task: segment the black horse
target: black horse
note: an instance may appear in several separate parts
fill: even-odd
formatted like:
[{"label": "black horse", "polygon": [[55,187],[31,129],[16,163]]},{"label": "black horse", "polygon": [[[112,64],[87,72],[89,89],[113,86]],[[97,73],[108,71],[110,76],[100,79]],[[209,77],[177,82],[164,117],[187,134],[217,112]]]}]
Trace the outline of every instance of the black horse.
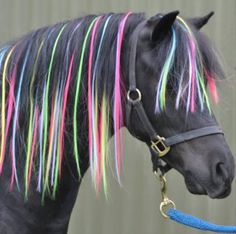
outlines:
[{"label": "black horse", "polygon": [[[106,144],[109,138],[114,135],[115,141],[115,160],[118,179],[120,174],[120,142],[119,129],[124,126],[136,137],[147,144],[151,151],[154,170],[166,168],[160,165],[159,157],[167,153],[163,159],[169,167],[173,167],[184,176],[188,190],[195,194],[205,194],[213,198],[222,198],[229,195],[234,174],[234,162],[232,154],[220,130],[215,130],[217,123],[211,110],[206,89],[208,86],[213,98],[217,101],[216,78],[224,76],[210,42],[199,30],[205,25],[212,14],[203,17],[185,20],[178,16],[178,12],[173,12],[165,15],[159,14],[148,19],[142,14],[109,14],[98,16],[93,15],[43,28],[30,33],[16,41],[7,44],[0,49],[1,101],[0,210],[0,233],[9,234],[33,234],[40,233],[60,234],[67,233],[70,217],[83,176],[90,165],[93,180],[98,191],[102,184],[106,192],[106,163],[107,159]],[[179,134],[185,137],[170,149],[162,136],[167,138]],[[191,139],[182,134],[197,129],[205,129],[203,134],[195,134]],[[159,136],[153,136],[153,132],[157,132]]]}]

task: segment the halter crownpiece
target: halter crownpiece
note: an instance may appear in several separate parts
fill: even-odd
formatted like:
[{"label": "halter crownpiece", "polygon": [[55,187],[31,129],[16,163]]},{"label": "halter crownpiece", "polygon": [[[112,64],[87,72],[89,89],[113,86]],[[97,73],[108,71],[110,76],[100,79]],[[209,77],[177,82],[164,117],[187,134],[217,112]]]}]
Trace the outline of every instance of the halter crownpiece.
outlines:
[{"label": "halter crownpiece", "polygon": [[137,47],[140,30],[144,26],[145,22],[141,22],[136,28],[133,33],[132,38],[131,50],[130,54],[129,63],[129,89],[127,93],[126,119],[127,125],[130,126],[131,113],[135,111],[143,128],[149,137],[149,142],[145,142],[149,145],[152,155],[154,155],[154,161],[153,170],[156,171],[159,169],[161,170],[163,174],[168,171],[171,167],[169,165],[163,166],[160,158],[168,154],[171,149],[171,146],[178,144],[201,137],[216,134],[223,134],[223,132],[219,126],[211,126],[200,128],[177,134],[173,136],[166,138],[159,135],[151,122],[148,117],[142,103],[142,95],[141,91],[137,88],[136,81],[136,63]]}]

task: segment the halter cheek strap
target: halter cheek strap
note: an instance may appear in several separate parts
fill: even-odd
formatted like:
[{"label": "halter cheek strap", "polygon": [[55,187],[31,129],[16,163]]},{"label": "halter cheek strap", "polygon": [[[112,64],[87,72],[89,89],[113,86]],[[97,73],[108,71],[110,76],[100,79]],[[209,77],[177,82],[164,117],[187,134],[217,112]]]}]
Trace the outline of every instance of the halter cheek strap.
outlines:
[{"label": "halter cheek strap", "polygon": [[[223,132],[219,126],[212,126],[200,128],[177,134],[173,136],[166,138],[159,135],[149,119],[142,103],[142,96],[141,91],[137,88],[136,83],[136,72],[135,74],[138,38],[141,27],[143,27],[144,23],[140,23],[135,30],[131,38],[132,41],[131,46],[131,51],[129,61],[129,68],[130,66],[129,75],[129,89],[127,93],[126,118],[126,122],[129,129],[132,132],[130,125],[131,116],[134,112],[137,114],[140,124],[150,139],[147,143],[151,150],[153,165],[153,170],[157,171],[159,168],[164,175],[167,171],[172,168],[168,165],[163,166],[162,161],[160,160],[163,156],[167,155],[171,148],[171,146],[178,144],[201,137],[216,134],[223,134]],[[134,131],[133,133],[134,137],[135,135]]]}]

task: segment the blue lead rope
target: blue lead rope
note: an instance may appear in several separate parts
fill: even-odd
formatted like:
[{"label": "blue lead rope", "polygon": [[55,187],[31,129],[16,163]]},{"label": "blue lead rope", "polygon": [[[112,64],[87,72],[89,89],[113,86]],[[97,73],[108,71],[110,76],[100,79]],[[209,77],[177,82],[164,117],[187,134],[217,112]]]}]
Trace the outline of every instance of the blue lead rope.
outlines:
[{"label": "blue lead rope", "polygon": [[182,212],[176,209],[171,208],[167,211],[167,216],[168,214],[169,218],[177,222],[193,228],[199,229],[205,231],[210,231],[220,233],[232,233],[236,234],[236,226],[227,226],[210,223],[201,219],[188,214]]}]

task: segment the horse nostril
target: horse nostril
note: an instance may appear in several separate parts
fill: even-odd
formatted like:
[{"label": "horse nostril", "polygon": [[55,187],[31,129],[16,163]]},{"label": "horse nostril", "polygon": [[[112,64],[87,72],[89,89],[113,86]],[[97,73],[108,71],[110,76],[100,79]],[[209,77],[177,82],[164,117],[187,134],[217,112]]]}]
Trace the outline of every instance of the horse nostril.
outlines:
[{"label": "horse nostril", "polygon": [[216,175],[219,180],[220,177],[221,181],[222,181],[226,183],[229,182],[229,175],[225,166],[223,163],[217,163],[216,165],[215,172],[216,170]]}]

